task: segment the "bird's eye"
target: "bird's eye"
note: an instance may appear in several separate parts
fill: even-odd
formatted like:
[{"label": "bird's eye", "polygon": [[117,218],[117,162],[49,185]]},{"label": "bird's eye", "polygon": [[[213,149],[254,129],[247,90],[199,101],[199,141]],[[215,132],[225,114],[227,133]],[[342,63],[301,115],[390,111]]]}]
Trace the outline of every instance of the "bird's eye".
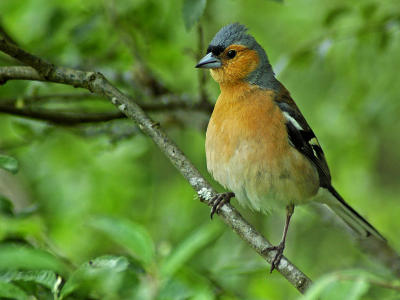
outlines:
[{"label": "bird's eye", "polygon": [[236,51],[234,50],[229,50],[227,53],[227,57],[230,59],[234,58],[236,55]]}]

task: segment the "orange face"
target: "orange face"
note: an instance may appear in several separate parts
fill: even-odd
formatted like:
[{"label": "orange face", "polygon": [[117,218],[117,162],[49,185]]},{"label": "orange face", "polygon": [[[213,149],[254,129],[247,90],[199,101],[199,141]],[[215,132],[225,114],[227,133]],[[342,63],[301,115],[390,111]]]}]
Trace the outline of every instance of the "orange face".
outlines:
[{"label": "orange face", "polygon": [[249,49],[247,47],[240,45],[231,45],[224,50],[218,57],[220,59],[222,66],[218,68],[210,69],[211,75],[215,81],[221,84],[234,84],[245,79],[251,72],[255,70],[257,66],[259,61],[259,57],[257,51]]}]

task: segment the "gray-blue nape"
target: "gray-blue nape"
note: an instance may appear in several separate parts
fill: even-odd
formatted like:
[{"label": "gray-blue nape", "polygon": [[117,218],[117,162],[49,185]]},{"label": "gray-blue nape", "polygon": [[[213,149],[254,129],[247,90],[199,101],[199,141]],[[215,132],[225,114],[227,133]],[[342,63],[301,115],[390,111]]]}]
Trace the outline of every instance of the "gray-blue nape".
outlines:
[{"label": "gray-blue nape", "polygon": [[264,50],[257,42],[254,37],[247,33],[248,30],[245,26],[238,23],[234,23],[225,26],[217,33],[210,43],[209,49],[211,48],[224,49],[232,44],[243,45],[250,49],[257,51],[260,61],[258,67],[247,77],[247,81],[252,84],[258,85],[262,88],[267,89],[280,90],[280,83],[275,79],[274,73]]}]

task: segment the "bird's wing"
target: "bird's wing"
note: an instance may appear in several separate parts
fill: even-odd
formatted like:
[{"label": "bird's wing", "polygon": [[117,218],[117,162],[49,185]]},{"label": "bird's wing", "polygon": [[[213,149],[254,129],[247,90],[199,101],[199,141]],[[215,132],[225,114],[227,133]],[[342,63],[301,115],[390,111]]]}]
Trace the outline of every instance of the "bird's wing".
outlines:
[{"label": "bird's wing", "polygon": [[277,94],[275,98],[275,102],[281,110],[286,119],[286,126],[290,145],[297,149],[301,153],[307,157],[313,164],[316,168],[318,172],[320,180],[320,187],[327,187],[331,186],[331,178],[329,169],[322,149],[314,133],[299,110],[297,106],[286,89],[282,85],[282,89],[281,93]]},{"label": "bird's wing", "polygon": [[[287,90],[282,86],[282,92],[277,94],[274,100],[282,112],[286,119],[286,126],[290,145],[291,145],[304,155],[311,161],[318,171],[320,182],[320,187],[329,192],[328,196],[322,201],[326,204],[347,224],[361,237],[367,237],[371,235],[385,242],[385,239],[374,227],[347,203],[344,200],[331,184],[331,178],[328,166],[321,147],[315,135],[303,116]],[[329,193],[332,197],[329,198]]]}]

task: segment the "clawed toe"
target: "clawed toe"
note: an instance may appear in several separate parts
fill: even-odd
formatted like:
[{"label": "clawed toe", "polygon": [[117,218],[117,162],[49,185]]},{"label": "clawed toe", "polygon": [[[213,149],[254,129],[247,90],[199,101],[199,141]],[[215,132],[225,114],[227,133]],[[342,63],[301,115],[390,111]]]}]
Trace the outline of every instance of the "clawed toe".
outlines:
[{"label": "clawed toe", "polygon": [[276,251],[276,253],[274,259],[272,260],[270,272],[271,274],[273,271],[273,270],[278,268],[280,261],[283,256],[283,252],[285,247],[285,245],[281,243],[279,245],[275,246],[268,247],[263,250],[264,253],[268,253],[271,251]]},{"label": "clawed toe", "polygon": [[229,203],[231,198],[235,196],[235,194],[231,192],[227,192],[229,193],[220,193],[216,195],[211,199],[210,204],[212,207],[210,217],[213,218],[214,213],[218,213],[220,209],[224,204]]}]

